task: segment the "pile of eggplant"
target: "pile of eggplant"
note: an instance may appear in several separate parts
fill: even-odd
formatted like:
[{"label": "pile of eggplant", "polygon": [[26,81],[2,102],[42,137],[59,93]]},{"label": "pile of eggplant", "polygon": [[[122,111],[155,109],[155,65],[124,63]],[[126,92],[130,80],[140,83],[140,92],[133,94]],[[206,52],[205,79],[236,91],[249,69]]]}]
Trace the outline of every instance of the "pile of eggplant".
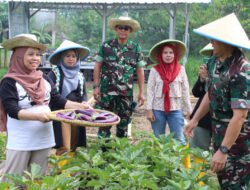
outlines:
[{"label": "pile of eggplant", "polygon": [[118,116],[109,112],[104,111],[106,110],[97,111],[93,109],[88,109],[84,110],[80,109],[75,109],[77,110],[61,113],[63,112],[58,112],[56,115],[56,117],[69,120],[78,120],[90,122],[99,123],[112,123],[118,121]]}]

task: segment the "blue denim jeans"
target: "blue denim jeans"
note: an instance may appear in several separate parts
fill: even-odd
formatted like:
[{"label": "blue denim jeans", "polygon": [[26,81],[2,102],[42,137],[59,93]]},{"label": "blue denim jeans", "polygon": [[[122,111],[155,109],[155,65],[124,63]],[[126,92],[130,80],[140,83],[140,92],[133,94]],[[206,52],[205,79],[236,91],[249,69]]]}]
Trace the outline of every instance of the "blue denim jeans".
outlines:
[{"label": "blue denim jeans", "polygon": [[185,138],[183,133],[184,121],[184,116],[182,110],[178,110],[167,112],[157,110],[153,110],[154,115],[156,120],[153,122],[151,122],[151,125],[154,132],[155,137],[159,137],[159,135],[165,135],[166,125],[168,124],[170,131],[170,133],[172,133],[174,138],[184,145],[186,142],[185,143]]}]

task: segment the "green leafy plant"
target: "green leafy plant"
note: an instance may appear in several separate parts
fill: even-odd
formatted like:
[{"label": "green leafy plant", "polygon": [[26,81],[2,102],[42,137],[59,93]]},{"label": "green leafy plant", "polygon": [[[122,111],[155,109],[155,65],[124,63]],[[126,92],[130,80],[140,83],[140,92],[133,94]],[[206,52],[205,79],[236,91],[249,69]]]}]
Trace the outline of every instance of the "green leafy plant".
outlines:
[{"label": "green leafy plant", "polygon": [[[161,137],[159,140],[151,135],[149,138],[138,141],[134,143],[125,138],[121,139],[115,138],[109,141],[100,139],[98,142],[91,143],[87,149],[81,149],[74,155],[67,153],[61,156],[51,156],[50,161],[49,172],[47,176],[40,176],[40,168],[36,165],[32,165],[30,172],[25,172],[24,176],[17,176],[9,175],[5,176],[12,182],[2,184],[2,188],[7,186],[10,189],[21,185],[27,189],[32,190],[41,189],[48,190],[53,190],[81,188],[87,190],[115,190],[119,189],[132,190],[162,190],[166,189],[171,190],[214,190],[218,189],[215,182],[214,177],[208,169],[208,165],[204,164],[205,175],[199,179],[200,165],[194,164],[192,168],[188,169],[183,166],[182,159],[188,155],[193,154],[192,149],[183,147],[169,135],[168,137]],[[203,159],[207,160],[210,156],[200,153]],[[202,180],[203,186],[198,183]]]},{"label": "green leafy plant", "polygon": [[0,163],[2,159],[3,161],[5,158],[5,153],[4,155],[6,144],[6,137],[5,133],[1,133],[0,131]]},{"label": "green leafy plant", "polygon": [[[131,144],[127,139],[115,139],[105,144],[94,144],[91,149],[78,152],[75,158],[65,166],[64,170],[67,171],[73,172],[75,177],[81,181],[81,188],[98,189],[182,189],[209,189],[209,185],[206,183],[211,176],[206,175],[202,178],[205,184],[202,188],[198,183],[201,179],[198,178],[199,172],[196,167],[189,169],[184,168],[181,163],[182,158],[188,154],[192,154],[192,149],[183,149],[183,147],[170,136],[169,137],[158,139],[154,138],[142,140],[135,144]],[[100,150],[104,145],[108,151],[103,152]]]}]

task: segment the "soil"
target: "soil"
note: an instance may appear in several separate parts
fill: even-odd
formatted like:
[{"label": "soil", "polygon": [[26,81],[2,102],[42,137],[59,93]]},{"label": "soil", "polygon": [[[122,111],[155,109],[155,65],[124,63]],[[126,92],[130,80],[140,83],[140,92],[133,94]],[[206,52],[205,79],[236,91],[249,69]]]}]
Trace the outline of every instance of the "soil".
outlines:
[{"label": "soil", "polygon": [[[143,106],[141,107],[139,107],[137,106],[132,116],[131,129],[131,134],[130,138],[134,138],[136,139],[141,137],[139,136],[146,136],[143,134],[148,133],[153,133],[150,122],[146,119],[146,108],[147,102],[145,101]],[[91,137],[96,137],[98,129],[99,128],[87,127],[87,135]],[[192,96],[191,95],[191,100],[192,106],[193,108],[196,102],[198,100]],[[88,91],[88,97],[92,97],[88,99],[93,99],[92,94],[93,96],[93,94],[92,90]],[[114,125],[111,130],[113,136],[114,134],[114,137],[116,132],[116,128]],[[92,83],[93,82],[88,82],[87,84],[87,88],[89,89],[92,89]],[[137,94],[138,88],[135,88],[134,93],[134,97],[137,97]],[[166,133],[168,133],[168,127],[166,130]],[[146,97],[146,90],[144,96]],[[146,89],[146,85],[145,84],[145,89]]]},{"label": "soil", "polygon": [[[146,100],[144,104],[144,105],[140,107],[137,106],[134,112],[133,111],[131,126],[131,134],[130,138],[134,138],[136,135],[136,133],[144,132],[148,132],[152,133],[152,131],[150,123],[146,118]],[[98,129],[99,128],[92,127],[88,127],[86,128],[87,132],[87,136],[94,137],[96,137]],[[87,90],[88,92],[88,96],[91,103],[92,105],[93,103],[93,91],[91,90]],[[89,81],[86,84],[87,89],[92,89],[92,87],[93,83]],[[111,133],[115,136],[116,131],[116,127],[114,125],[111,129]],[[134,93],[134,97],[137,97],[138,88],[135,85]],[[144,96],[146,97],[146,91]],[[146,87],[145,88],[146,90]]]},{"label": "soil", "polygon": [[[150,123],[146,118],[146,105],[145,105],[141,107],[137,107],[134,112],[132,116],[131,129],[131,134],[130,138],[135,138],[133,137],[138,136],[134,133],[142,133],[147,132],[152,133],[152,131]],[[87,136],[95,137],[97,133],[98,129],[99,128],[87,127]],[[116,127],[114,125],[111,129],[111,134],[115,136],[116,131]]]}]

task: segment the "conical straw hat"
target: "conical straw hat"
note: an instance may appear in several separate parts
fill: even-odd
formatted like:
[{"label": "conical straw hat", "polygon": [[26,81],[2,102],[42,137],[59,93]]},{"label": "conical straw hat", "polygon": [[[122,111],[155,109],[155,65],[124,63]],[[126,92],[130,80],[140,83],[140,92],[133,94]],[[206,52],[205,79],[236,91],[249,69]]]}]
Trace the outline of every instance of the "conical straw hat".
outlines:
[{"label": "conical straw hat", "polygon": [[90,51],[89,48],[85,47],[81,45],[68,40],[64,40],[58,48],[49,56],[48,60],[53,64],[59,64],[61,57],[61,53],[68,50],[72,49],[76,49],[79,55],[79,59],[84,59],[88,56]]},{"label": "conical straw hat", "polygon": [[240,23],[238,19],[234,13],[233,13],[226,16],[212,22],[208,24],[202,26],[197,29],[194,29],[194,32],[202,36],[215,40],[234,46],[241,48],[248,49],[250,50],[250,43],[249,39]]},{"label": "conical straw hat", "polygon": [[201,55],[207,56],[211,56],[213,51],[213,47],[211,43],[208,44],[202,48],[199,52]]},{"label": "conical straw hat", "polygon": [[178,40],[172,39],[166,39],[168,40],[164,40],[159,42],[152,47],[149,52],[149,56],[150,58],[153,62],[158,64],[159,63],[158,56],[158,55],[160,52],[159,50],[164,46],[168,44],[174,45],[176,48],[177,56],[179,61],[183,56],[184,56],[186,51],[186,47],[184,43]]}]

